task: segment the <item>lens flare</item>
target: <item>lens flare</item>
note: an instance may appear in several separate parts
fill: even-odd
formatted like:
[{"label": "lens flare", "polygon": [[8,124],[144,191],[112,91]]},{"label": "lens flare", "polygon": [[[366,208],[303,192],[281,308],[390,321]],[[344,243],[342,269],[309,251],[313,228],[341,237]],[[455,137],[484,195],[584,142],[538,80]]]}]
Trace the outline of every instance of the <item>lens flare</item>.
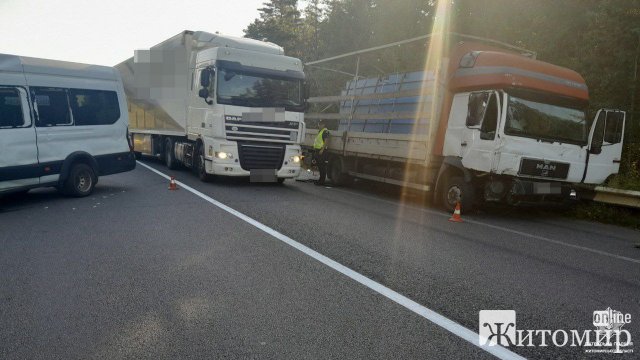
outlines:
[{"label": "lens flare", "polygon": [[[404,173],[404,184],[401,198],[402,202],[419,200],[423,202],[433,193],[433,185],[430,192],[423,192],[417,193],[407,186],[409,183],[426,184],[436,170],[427,167],[433,151],[433,146],[435,142],[440,113],[439,114],[440,104],[444,99],[446,89],[443,85],[446,81],[449,56],[448,50],[451,9],[451,0],[438,0],[436,6],[436,12],[434,17],[431,35],[428,40],[428,44],[425,62],[423,69],[423,84],[420,95],[419,104],[414,120],[409,146],[409,160],[405,166]],[[429,122],[425,134],[424,127],[419,125],[425,121]]]}]

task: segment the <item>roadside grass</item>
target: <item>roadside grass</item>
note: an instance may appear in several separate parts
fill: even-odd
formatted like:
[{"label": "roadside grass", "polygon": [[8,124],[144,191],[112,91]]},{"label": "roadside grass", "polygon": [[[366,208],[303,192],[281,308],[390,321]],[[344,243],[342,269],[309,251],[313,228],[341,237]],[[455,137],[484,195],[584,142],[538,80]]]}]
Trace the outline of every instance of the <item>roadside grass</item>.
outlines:
[{"label": "roadside grass", "polygon": [[640,209],[635,209],[622,207],[596,202],[580,202],[577,206],[564,213],[566,215],[575,218],[585,220],[627,227],[640,230]]},{"label": "roadside grass", "polygon": [[[582,202],[568,213],[575,218],[628,227],[636,229],[640,229],[640,209],[634,209],[594,202]],[[604,186],[618,189],[640,191],[640,143],[630,143],[625,146],[622,158],[623,158],[620,169],[620,173],[611,178]]]},{"label": "roadside grass", "polygon": [[640,191],[640,143],[630,143],[625,146],[622,156],[623,161],[621,163],[619,174],[611,178],[605,185],[606,186],[619,189]]},{"label": "roadside grass", "polygon": [[618,189],[629,190],[640,191],[640,175],[637,169],[634,171],[630,171],[629,173],[616,175],[607,182],[605,186]]}]

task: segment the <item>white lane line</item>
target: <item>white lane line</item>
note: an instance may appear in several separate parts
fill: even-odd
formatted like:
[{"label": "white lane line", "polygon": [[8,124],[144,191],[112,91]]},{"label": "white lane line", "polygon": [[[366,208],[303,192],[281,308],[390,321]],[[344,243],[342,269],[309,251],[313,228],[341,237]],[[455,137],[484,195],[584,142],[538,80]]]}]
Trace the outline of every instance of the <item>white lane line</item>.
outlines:
[{"label": "white lane line", "polygon": [[[532,234],[517,230],[476,220],[465,218],[464,221],[470,223],[483,226],[502,231],[554,244],[581,250],[609,257],[638,264],[640,264],[640,259],[631,258],[591,248],[561,241],[538,235]],[[383,202],[400,207],[405,207],[410,209],[444,217],[450,217],[450,215],[436,211],[399,203],[355,192],[351,192],[334,188],[332,190],[354,195],[373,200],[377,200]]]},{"label": "white lane line", "polygon": [[[252,225],[268,234],[298,250],[318,261],[378,293],[450,332],[468,342],[501,359],[526,359],[501,346],[479,345],[479,334],[435,312],[400,294],[321,254],[244,214],[239,212],[179,181],[175,181],[179,186],[217,207]],[[138,164],[169,180],[169,176],[139,161]]]}]

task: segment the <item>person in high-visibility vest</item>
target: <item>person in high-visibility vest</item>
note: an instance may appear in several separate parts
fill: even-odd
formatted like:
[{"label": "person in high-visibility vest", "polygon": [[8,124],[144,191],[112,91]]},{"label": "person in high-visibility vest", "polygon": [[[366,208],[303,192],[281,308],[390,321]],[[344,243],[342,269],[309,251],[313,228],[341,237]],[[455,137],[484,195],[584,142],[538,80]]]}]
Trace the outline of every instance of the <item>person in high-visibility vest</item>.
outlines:
[{"label": "person in high-visibility vest", "polygon": [[329,136],[329,132],[323,120],[320,120],[318,124],[319,130],[313,145],[314,151],[314,158],[320,174],[319,180],[316,183],[316,185],[323,185],[325,182],[328,159],[327,153],[326,148],[327,150]]}]

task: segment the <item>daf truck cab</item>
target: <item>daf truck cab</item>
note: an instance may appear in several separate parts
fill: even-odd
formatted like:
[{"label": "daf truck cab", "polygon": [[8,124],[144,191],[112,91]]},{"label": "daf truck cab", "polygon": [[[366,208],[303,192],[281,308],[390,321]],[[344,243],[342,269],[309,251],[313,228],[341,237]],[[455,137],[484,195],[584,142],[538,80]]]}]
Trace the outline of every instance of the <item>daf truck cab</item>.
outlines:
[{"label": "daf truck cab", "polygon": [[180,164],[194,170],[204,182],[215,176],[250,177],[252,181],[263,182],[281,181],[299,176],[301,157],[300,145],[304,132],[303,114],[305,103],[302,64],[300,60],[284,55],[283,49],[277,45],[256,40],[230,37],[211,33],[186,31],[153,47],[148,51],[137,51],[136,56],[117,66],[123,77],[130,105],[131,130],[136,151],[162,158],[170,169]]}]

